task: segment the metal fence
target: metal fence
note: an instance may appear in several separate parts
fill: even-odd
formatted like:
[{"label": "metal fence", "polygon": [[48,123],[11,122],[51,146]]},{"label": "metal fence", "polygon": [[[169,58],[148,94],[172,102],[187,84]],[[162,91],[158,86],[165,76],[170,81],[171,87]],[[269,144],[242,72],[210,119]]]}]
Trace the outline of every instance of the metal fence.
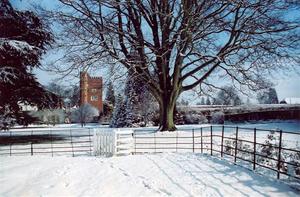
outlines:
[{"label": "metal fence", "polygon": [[49,155],[53,156],[56,155],[70,155],[74,156],[81,155],[93,155],[93,141],[92,143],[93,134],[92,129],[89,128],[85,129],[78,129],[44,130],[30,130],[22,131],[15,130],[7,132],[0,132],[0,156],[4,156],[7,155],[11,156],[16,155]]},{"label": "metal fence", "polygon": [[143,133],[135,132],[134,135],[135,144],[134,151],[135,154],[144,153],[156,153],[169,151],[172,152],[185,152],[206,153],[212,155],[223,157],[227,159],[232,159],[235,164],[239,164],[241,160],[246,163],[251,168],[254,170],[258,167],[274,171],[279,179],[281,174],[300,180],[300,132],[288,132],[280,130],[271,130],[251,128],[247,128],[228,126],[209,126],[201,128],[177,131],[166,134],[164,132],[156,133]]}]

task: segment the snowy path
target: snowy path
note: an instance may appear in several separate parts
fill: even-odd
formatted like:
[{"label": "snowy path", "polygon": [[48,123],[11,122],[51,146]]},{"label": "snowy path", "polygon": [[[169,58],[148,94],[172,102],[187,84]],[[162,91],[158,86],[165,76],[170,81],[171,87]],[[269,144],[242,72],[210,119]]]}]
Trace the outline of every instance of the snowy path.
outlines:
[{"label": "snowy path", "polygon": [[164,154],[148,155],[139,155],[108,158],[82,157],[43,157],[39,156],[27,157],[1,157],[0,164],[0,196],[298,196],[296,191],[274,179],[270,179],[256,174],[252,172],[219,159],[203,155],[171,153]]}]

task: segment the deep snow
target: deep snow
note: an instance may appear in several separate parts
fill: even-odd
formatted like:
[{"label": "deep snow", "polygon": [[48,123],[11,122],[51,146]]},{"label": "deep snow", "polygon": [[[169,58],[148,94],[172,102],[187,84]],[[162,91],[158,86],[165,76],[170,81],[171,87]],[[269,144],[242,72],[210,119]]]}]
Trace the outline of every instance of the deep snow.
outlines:
[{"label": "deep snow", "polygon": [[227,162],[227,161],[204,155],[200,155],[189,153],[182,154],[176,153],[163,153],[165,154],[147,155],[138,155],[119,157],[106,158],[88,157],[43,157],[39,156],[25,157],[2,157],[0,161],[0,196],[171,196],[267,196],[297,196],[297,191],[275,179],[267,178],[250,171]]}]

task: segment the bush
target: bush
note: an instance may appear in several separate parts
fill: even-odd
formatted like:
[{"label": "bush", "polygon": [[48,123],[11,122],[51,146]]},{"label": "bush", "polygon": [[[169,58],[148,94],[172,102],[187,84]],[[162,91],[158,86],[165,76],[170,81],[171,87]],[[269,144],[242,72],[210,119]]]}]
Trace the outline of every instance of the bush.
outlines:
[{"label": "bush", "polygon": [[185,124],[196,124],[207,123],[208,121],[205,116],[201,113],[197,113],[192,111],[193,112],[187,112],[184,116],[184,120]]},{"label": "bush", "polygon": [[224,113],[219,111],[220,112],[216,112],[212,113],[211,118],[211,123],[216,124],[224,124],[225,118],[225,117]]}]

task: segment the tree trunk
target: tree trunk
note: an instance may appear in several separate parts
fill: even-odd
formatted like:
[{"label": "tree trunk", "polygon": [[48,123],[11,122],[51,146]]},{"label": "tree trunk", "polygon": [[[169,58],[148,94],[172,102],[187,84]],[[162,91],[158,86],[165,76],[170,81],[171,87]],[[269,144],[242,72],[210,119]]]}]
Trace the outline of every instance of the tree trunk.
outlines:
[{"label": "tree trunk", "polygon": [[159,102],[160,112],[160,125],[159,130],[162,131],[175,131],[176,129],[174,122],[174,111],[175,107],[176,99],[170,97],[166,97],[162,102]]}]

